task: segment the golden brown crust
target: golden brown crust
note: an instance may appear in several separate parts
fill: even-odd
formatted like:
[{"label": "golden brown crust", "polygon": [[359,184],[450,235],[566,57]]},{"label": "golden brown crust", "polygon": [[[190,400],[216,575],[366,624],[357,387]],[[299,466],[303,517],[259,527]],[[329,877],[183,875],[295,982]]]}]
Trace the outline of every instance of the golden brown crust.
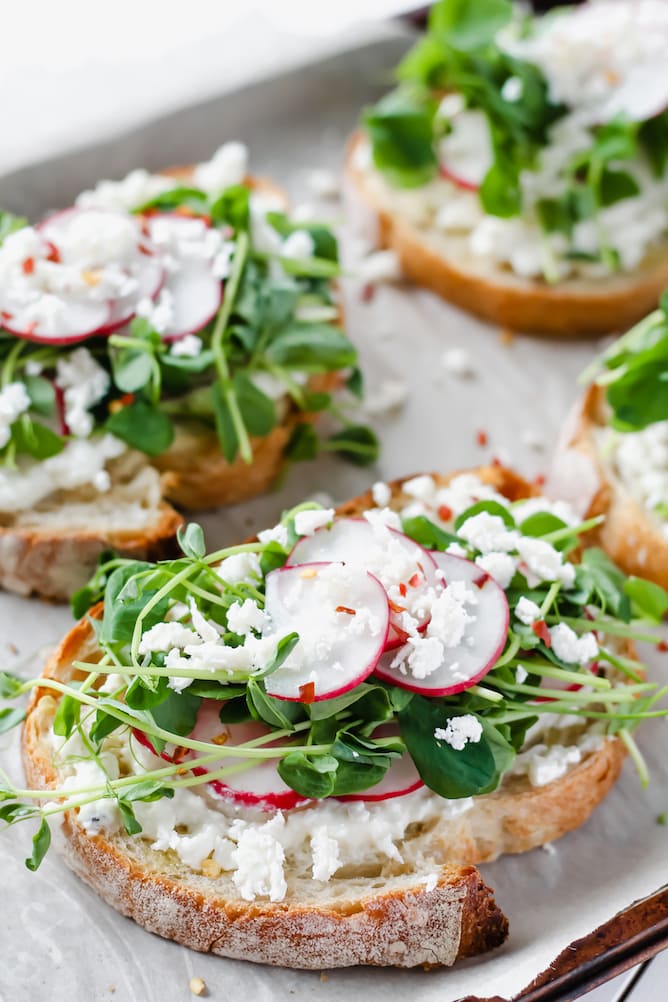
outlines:
[{"label": "golden brown crust", "polygon": [[[454,819],[442,818],[402,845],[407,869],[386,879],[386,889],[379,892],[377,875],[368,884],[352,881],[344,894],[302,900],[296,893],[279,903],[247,902],[239,898],[231,883],[171,873],[159,853],[133,851],[136,839],[87,835],[71,811],[64,819],[65,854],[69,865],[110,904],[152,931],[196,949],[259,962],[314,969],[357,964],[412,966],[448,965],[501,944],[507,935],[507,922],[473,864],[490,860],[505,852],[521,852],[553,840],[584,823],[618,777],[626,753],[621,740],[605,740],[598,749],[584,754],[582,761],[561,778],[536,789],[523,776],[510,777],[497,792],[477,798],[472,809]],[[23,731],[23,758],[28,783],[35,788],[53,787],[57,781],[49,746],[44,740],[57,704],[51,691],[44,687],[34,692]],[[64,680],[74,677],[73,661],[98,656],[93,628],[84,620],[69,633],[46,667],[44,676]],[[526,482],[504,467],[489,466],[475,472],[513,500],[536,492]],[[340,506],[339,514],[354,515],[373,504],[369,493]],[[402,480],[392,484],[394,504],[400,503]],[[97,605],[90,615],[98,618],[103,610]]]},{"label": "golden brown crust", "polygon": [[470,263],[464,243],[458,248],[457,237],[452,240],[452,256],[444,256],[439,243],[432,241],[430,232],[398,214],[369,186],[367,173],[355,164],[355,152],[365,140],[360,132],[353,135],[349,143],[346,173],[357,194],[371,207],[377,216],[380,245],[396,250],[403,272],[413,281],[432,290],[454,304],[490,322],[513,330],[564,337],[601,334],[630,327],[657,305],[659,296],[668,283],[668,252],[664,248],[645,261],[642,267],[631,273],[598,280],[567,280],[552,286],[540,281],[521,278],[498,268],[483,271],[463,266]]},{"label": "golden brown crust", "polygon": [[[590,386],[576,406],[566,438],[560,445],[555,459],[553,477],[555,491],[577,490],[578,483],[589,480],[591,487],[583,501],[586,517],[605,514],[605,521],[590,534],[589,541],[600,545],[626,574],[641,576],[668,589],[668,539],[663,533],[658,519],[635,498],[617,473],[612,462],[604,458],[596,442],[597,432],[601,432],[608,426],[609,414],[603,387]],[[589,471],[589,478],[583,472],[586,467]]]},{"label": "golden brown crust", "polygon": [[68,529],[57,527],[22,526],[0,527],[0,587],[25,596],[35,595],[51,601],[67,601],[74,591],[85,584],[93,572],[100,556],[106,550],[112,550],[121,556],[136,559],[160,560],[173,555],[177,530],[184,520],[168,503],[161,503],[152,524],[137,531]]}]

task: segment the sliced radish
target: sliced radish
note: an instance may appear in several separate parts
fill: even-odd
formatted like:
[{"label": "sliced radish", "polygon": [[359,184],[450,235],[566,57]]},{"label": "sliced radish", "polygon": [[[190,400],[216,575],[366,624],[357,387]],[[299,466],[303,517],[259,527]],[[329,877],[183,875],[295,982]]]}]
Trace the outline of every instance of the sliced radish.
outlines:
[{"label": "sliced radish", "polygon": [[173,307],[173,315],[170,323],[162,333],[162,339],[167,342],[173,342],[187,335],[199,332],[212,320],[220,308],[223,291],[222,281],[213,274],[210,263],[196,260],[185,262],[176,270],[168,274],[163,290],[171,294]]},{"label": "sliced radish", "polygon": [[50,294],[44,294],[31,303],[17,303],[9,296],[3,296],[0,292],[0,311],[2,315],[2,327],[11,333],[23,339],[39,343],[63,346],[79,342],[99,333],[108,324],[111,313],[110,304],[104,301],[96,302],[83,302],[75,300],[65,300]]},{"label": "sliced radish", "polygon": [[265,610],[270,619],[272,632],[281,636],[296,632],[300,639],[283,664],[267,678],[265,684],[267,693],[281,699],[309,703],[338,696],[359,684],[373,672],[385,646],[389,624],[387,595],[381,583],[371,573],[343,563],[309,563],[293,567],[284,567],[270,572],[266,579]]},{"label": "sliced radish", "polygon": [[[388,770],[380,782],[366,790],[353,794],[342,795],[336,798],[341,801],[358,801],[377,802],[406,795],[424,786],[423,782],[409,754],[405,753],[398,759],[393,759]],[[383,724],[373,732],[373,737],[392,737],[397,736],[401,733],[397,724]]]},{"label": "sliced radish", "polygon": [[100,336],[110,334],[131,322],[135,315],[137,306],[142,299],[155,299],[163,287],[165,279],[165,270],[159,259],[151,256],[143,255],[138,269],[133,271],[132,277],[136,280],[137,286],[134,292],[128,296],[111,301],[109,321],[97,332]]},{"label": "sliced radish", "polygon": [[443,553],[430,552],[443,574],[446,589],[455,582],[465,582],[475,594],[477,601],[473,608],[475,620],[467,626],[461,643],[451,648],[446,647],[442,664],[425,677],[419,679],[401,671],[398,666],[393,667],[393,660],[399,656],[394,651],[384,654],[376,670],[378,676],[402,688],[432,696],[452,695],[467,689],[484,677],[497,661],[506,643],[509,621],[509,608],[505,593],[491,577],[470,561]]},{"label": "sliced radish", "polygon": [[[224,754],[225,746],[237,746],[271,734],[271,729],[263,723],[251,722],[232,724],[222,724],[218,718],[222,703],[212,699],[202,701],[195,728],[188,737],[204,742],[221,744],[221,758],[205,767],[195,766],[191,770],[194,775],[201,776],[226,768],[241,767],[238,772],[222,778],[209,780],[209,785],[216,794],[228,800],[247,806],[258,806],[264,810],[289,809],[305,804],[309,801],[285,784],[277,772],[277,758],[251,760]],[[141,745],[156,753],[148,736],[138,729],[133,734]],[[203,753],[189,750],[177,760],[185,766]],[[262,743],[262,747],[285,747],[287,738]],[[163,752],[160,757],[169,762],[176,761],[176,756]]]},{"label": "sliced radish", "polygon": [[488,121],[484,113],[476,110],[463,110],[451,119],[452,131],[440,141],[439,148],[440,173],[459,187],[471,191],[477,191],[494,161],[494,155]]},{"label": "sliced radish", "polygon": [[399,531],[373,525],[364,519],[342,518],[334,521],[331,527],[319,529],[313,535],[299,539],[288,557],[287,567],[314,561],[341,561],[352,567],[367,571],[376,576],[388,593],[391,610],[387,649],[395,648],[405,641],[407,635],[402,625],[402,617],[406,612],[415,620],[417,629],[422,630],[427,626],[429,613],[425,597],[429,590],[437,587],[439,582],[434,561],[427,550]]}]

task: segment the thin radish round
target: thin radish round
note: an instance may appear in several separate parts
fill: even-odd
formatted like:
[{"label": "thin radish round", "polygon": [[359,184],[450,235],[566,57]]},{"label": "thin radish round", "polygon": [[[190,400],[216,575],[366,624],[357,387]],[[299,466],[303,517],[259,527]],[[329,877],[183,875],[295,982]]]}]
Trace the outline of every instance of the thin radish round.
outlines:
[{"label": "thin radish round", "polygon": [[97,334],[109,322],[110,312],[109,303],[104,301],[90,302],[63,299],[46,293],[27,303],[18,302],[9,295],[4,295],[0,291],[0,312],[3,328],[22,339],[39,343],[63,346],[76,343]]},{"label": "thin radish round", "polygon": [[[284,783],[277,771],[278,758],[251,759],[225,755],[225,746],[238,746],[265,736],[271,733],[271,729],[263,723],[251,722],[232,724],[222,724],[218,718],[222,703],[214,699],[202,701],[195,727],[189,737],[195,740],[221,745],[221,758],[205,767],[195,766],[191,769],[194,775],[201,776],[214,773],[222,769],[233,768],[238,770],[224,777],[211,779],[208,784],[216,794],[230,801],[248,806],[257,806],[264,810],[286,810],[308,803],[308,799],[301,796]],[[149,737],[140,730],[134,730],[134,735],[142,746],[154,751]],[[189,750],[177,760],[185,766],[204,753]],[[262,747],[271,748],[286,746],[287,738],[281,738],[272,741],[262,742]],[[163,752],[160,757],[171,762],[175,761],[175,756]]]},{"label": "thin radish round", "polygon": [[323,528],[297,542],[288,558],[287,565],[292,566],[312,561],[341,561],[352,567],[367,571],[376,576],[387,592],[391,610],[387,649],[392,649],[404,642],[407,636],[405,615],[411,618],[411,625],[420,630],[425,629],[429,616],[427,596],[438,584],[436,566],[428,551],[402,533],[381,524],[373,524],[364,519],[344,518],[335,520],[330,528]]},{"label": "thin radish round", "polygon": [[[496,663],[506,643],[509,620],[509,609],[505,593],[493,579],[474,564],[461,558],[436,552],[430,552],[443,574],[444,586],[432,607],[432,617],[424,637],[413,637],[397,652],[385,653],[376,670],[378,676],[403,688],[432,696],[452,695],[465,690],[479,681]],[[458,625],[458,630],[453,634],[453,623]]]},{"label": "thin radish round", "polygon": [[192,217],[173,212],[151,214],[145,221],[145,226],[152,243],[169,264],[167,276],[163,289],[169,297],[172,308],[172,316],[167,326],[161,333],[164,341],[171,342],[200,331],[213,319],[221,305],[223,289],[222,281],[214,273],[214,259],[222,245],[223,239],[220,231],[212,229],[209,221],[202,217]]},{"label": "thin radish round", "polygon": [[299,634],[299,641],[280,667],[266,678],[265,685],[268,694],[281,699],[309,703],[338,696],[359,684],[373,672],[385,646],[389,623],[387,596],[382,584],[370,573],[342,563],[310,563],[293,567],[284,567],[267,574],[265,610],[271,622],[271,632],[282,637],[294,632]]},{"label": "thin radish round", "polygon": [[170,322],[161,335],[164,341],[173,342],[187,335],[199,332],[211,321],[218,311],[222,302],[223,287],[221,280],[214,275],[209,264],[201,261],[186,262],[176,270],[168,274],[163,290],[171,295],[173,314]]},{"label": "thin radish round", "polygon": [[134,318],[138,304],[145,299],[155,299],[163,287],[165,280],[165,270],[159,258],[143,254],[139,266],[135,271],[132,277],[137,283],[136,288],[131,295],[116,299],[111,302],[109,321],[96,333],[106,335],[110,334],[128,324]]},{"label": "thin radish round", "polygon": [[494,161],[494,155],[488,122],[484,113],[476,110],[463,110],[451,119],[452,131],[439,142],[439,153],[440,173],[464,190],[477,191]]},{"label": "thin radish round", "polygon": [[[342,795],[336,798],[341,801],[355,801],[378,802],[399,797],[415,791],[424,786],[423,782],[409,754],[405,753],[398,759],[393,759],[387,772],[380,782],[366,790],[353,794]],[[394,737],[400,734],[399,726],[393,724],[382,724],[373,733],[373,737]]]}]

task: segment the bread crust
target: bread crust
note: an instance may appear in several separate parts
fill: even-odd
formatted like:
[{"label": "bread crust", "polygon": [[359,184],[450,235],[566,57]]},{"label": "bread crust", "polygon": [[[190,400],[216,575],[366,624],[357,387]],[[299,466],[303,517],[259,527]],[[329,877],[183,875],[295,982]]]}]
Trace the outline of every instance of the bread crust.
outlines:
[{"label": "bread crust", "polygon": [[591,385],[576,404],[554,460],[550,489],[561,494],[577,491],[580,484],[589,484],[589,490],[581,499],[580,508],[586,516],[605,515],[605,521],[589,534],[588,542],[600,545],[626,574],[641,576],[668,589],[668,539],[661,530],[661,522],[634,497],[609,460],[604,457],[597,446],[596,434],[608,426],[610,414],[603,387]]},{"label": "bread crust", "polygon": [[[554,839],[583,823],[616,781],[626,753],[621,740],[607,740],[561,778],[541,788],[532,788],[525,777],[513,777],[496,792],[476,799],[472,810],[454,819],[442,818],[401,845],[406,866],[386,875],[384,890],[378,891],[378,875],[368,882],[352,880],[345,885],[346,893],[323,894],[322,900],[292,891],[283,903],[249,902],[240,899],[230,880],[171,871],[163,854],[132,849],[137,842],[128,836],[88,835],[72,811],[64,815],[62,829],[65,858],[74,871],[108,903],[149,930],[197,950],[269,964],[313,969],[362,964],[406,967],[448,965],[500,945],[507,936],[508,923],[473,864],[490,860],[505,852],[521,852]],[[53,692],[43,687],[33,691],[21,742],[28,785],[38,789],[53,787],[58,782],[46,737],[57,705]],[[65,681],[76,676],[74,660],[94,660],[98,654],[93,627],[85,618],[68,634],[45,668],[44,676]],[[484,480],[513,500],[536,493],[530,485],[506,468],[491,466],[476,471]],[[374,503],[369,492],[339,507],[339,515],[355,515]],[[403,502],[401,479],[392,485],[394,506]],[[89,616],[99,619],[103,608],[99,604]]]},{"label": "bread crust", "polygon": [[405,275],[418,284],[427,287],[452,303],[490,322],[512,330],[562,337],[603,334],[628,328],[655,307],[661,293],[668,283],[668,249],[664,246],[651,255],[633,272],[598,280],[568,279],[551,286],[542,281],[523,278],[511,272],[473,258],[464,237],[438,235],[402,216],[392,202],[392,192],[378,173],[360,169],[355,154],[366,141],[363,132],[356,132],[349,140],[345,176],[356,194],[377,217],[379,245],[396,251]]},{"label": "bread crust", "polygon": [[104,550],[112,550],[120,556],[140,560],[161,560],[176,554],[175,536],[184,519],[168,504],[164,502],[159,506],[152,524],[140,530],[98,530],[51,528],[24,526],[0,527],[0,587],[23,596],[35,595],[47,600],[64,602],[91,577]]}]

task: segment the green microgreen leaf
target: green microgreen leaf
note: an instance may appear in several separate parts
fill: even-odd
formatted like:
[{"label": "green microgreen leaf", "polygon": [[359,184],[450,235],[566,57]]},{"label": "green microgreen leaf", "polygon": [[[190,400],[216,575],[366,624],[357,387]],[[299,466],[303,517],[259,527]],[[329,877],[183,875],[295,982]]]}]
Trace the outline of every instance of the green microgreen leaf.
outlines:
[{"label": "green microgreen leaf", "polygon": [[33,847],[31,855],[25,861],[25,865],[30,871],[35,872],[41,864],[51,844],[51,832],[46,818],[43,818],[37,832],[34,836],[32,842]]}]

